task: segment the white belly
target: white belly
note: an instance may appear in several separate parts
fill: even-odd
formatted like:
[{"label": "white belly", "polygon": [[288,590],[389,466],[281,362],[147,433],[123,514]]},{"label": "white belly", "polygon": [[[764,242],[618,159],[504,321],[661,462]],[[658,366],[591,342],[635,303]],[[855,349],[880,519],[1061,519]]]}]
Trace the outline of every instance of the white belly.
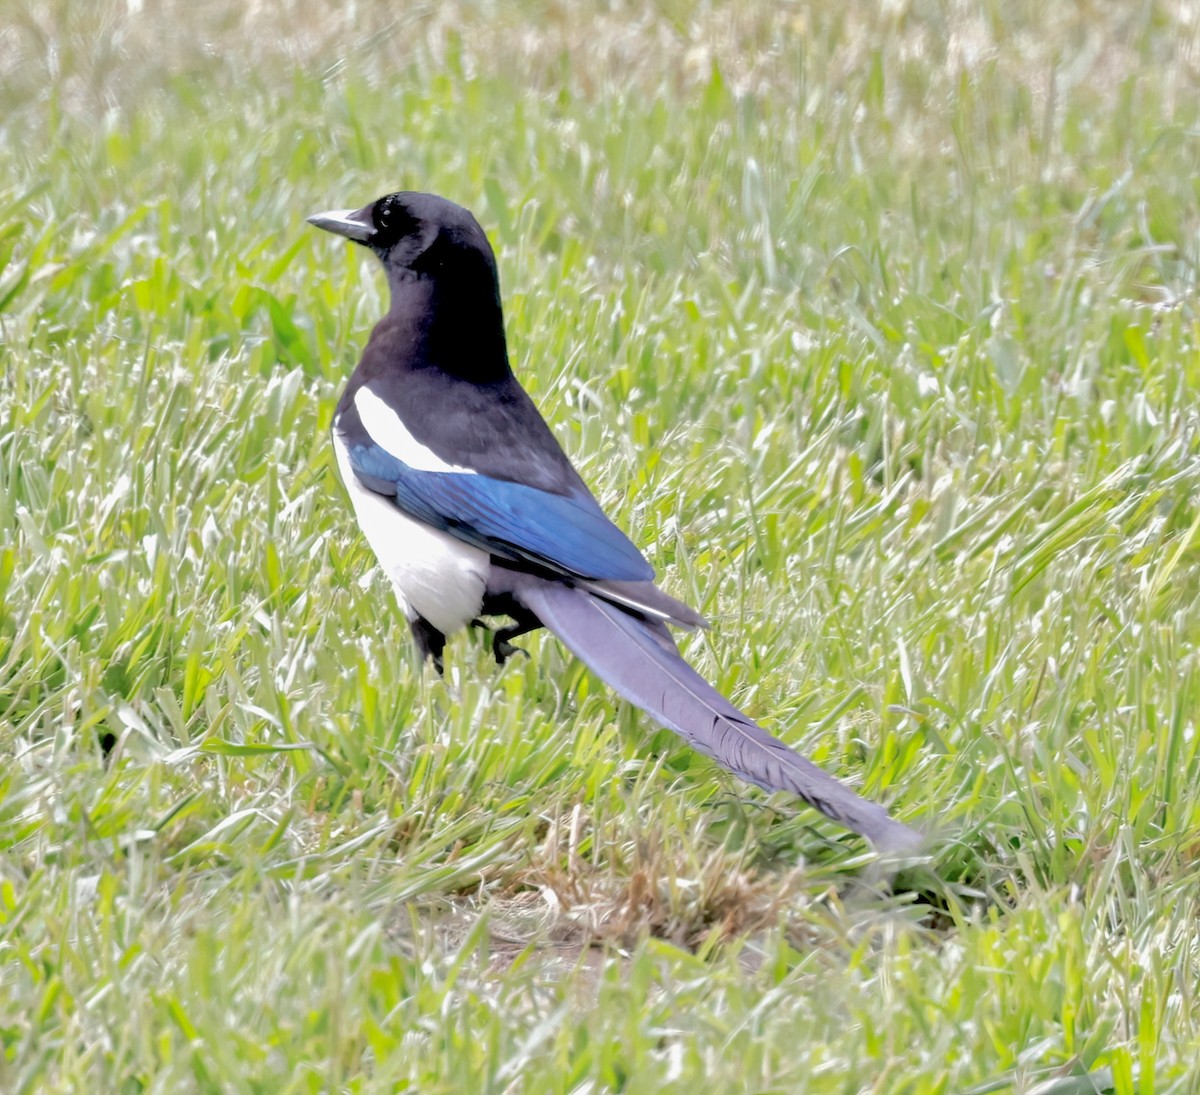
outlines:
[{"label": "white belly", "polygon": [[364,487],[354,476],[346,450],[335,429],[333,439],[340,473],[350,497],[360,526],[383,569],[392,582],[405,615],[410,621],[419,615],[445,635],[460,630],[479,614],[490,566],[487,553],[405,515],[394,503]]}]

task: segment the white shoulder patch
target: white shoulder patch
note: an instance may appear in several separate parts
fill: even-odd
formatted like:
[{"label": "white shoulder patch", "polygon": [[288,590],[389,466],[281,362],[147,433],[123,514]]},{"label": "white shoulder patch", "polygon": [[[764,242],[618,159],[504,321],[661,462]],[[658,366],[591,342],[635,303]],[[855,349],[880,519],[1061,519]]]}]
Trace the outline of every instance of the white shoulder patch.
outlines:
[{"label": "white shoulder patch", "polygon": [[354,397],[354,403],[363,427],[376,444],[414,470],[433,472],[451,472],[467,474],[477,474],[473,469],[448,463],[414,438],[394,410],[364,385],[358,389]]}]

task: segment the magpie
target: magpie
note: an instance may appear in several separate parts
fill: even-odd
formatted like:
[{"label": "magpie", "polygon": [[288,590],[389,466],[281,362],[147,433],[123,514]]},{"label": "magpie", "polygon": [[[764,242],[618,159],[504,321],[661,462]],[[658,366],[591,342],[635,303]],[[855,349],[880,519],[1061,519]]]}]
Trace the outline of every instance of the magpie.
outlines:
[{"label": "magpie", "polygon": [[307,218],[311,224],[366,246],[382,261],[391,294],[390,310],[374,329],[336,409],[331,428],[337,464],[363,533],[392,583],[418,649],[441,672],[446,636],[483,623],[479,616],[507,616],[513,622],[494,631],[491,648],[499,665],[515,652],[512,639],[545,626],[616,692],[733,773],[768,791],[787,790],[884,851],[913,851],[923,839],[747,718],[684,662],[666,625],[690,630],[708,625],[699,613],[655,586],[653,568],[631,541],[607,518],[509,367],[495,255],[481,226],[468,210],[433,194],[397,191],[355,211],[327,211]]}]

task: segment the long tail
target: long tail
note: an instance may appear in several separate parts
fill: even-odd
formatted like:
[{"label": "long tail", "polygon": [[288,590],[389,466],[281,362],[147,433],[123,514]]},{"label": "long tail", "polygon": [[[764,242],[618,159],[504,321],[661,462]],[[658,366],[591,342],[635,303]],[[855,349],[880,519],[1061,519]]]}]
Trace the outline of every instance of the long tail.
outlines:
[{"label": "long tail", "polygon": [[517,596],[576,656],[623,697],[684,738],[692,746],[742,778],[769,791],[789,790],[826,816],[869,839],[880,851],[913,852],[924,842],[920,833],[891,818],[881,806],[867,801],[740,713],[684,661],[663,624],[651,623],[585,591],[560,583],[533,578],[522,583]]}]

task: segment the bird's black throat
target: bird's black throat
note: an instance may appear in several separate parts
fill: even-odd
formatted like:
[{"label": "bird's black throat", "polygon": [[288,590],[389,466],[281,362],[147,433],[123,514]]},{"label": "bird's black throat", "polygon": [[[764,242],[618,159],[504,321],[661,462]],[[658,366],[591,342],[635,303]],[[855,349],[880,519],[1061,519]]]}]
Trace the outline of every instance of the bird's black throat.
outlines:
[{"label": "bird's black throat", "polygon": [[462,271],[452,268],[431,274],[388,271],[392,298],[390,311],[377,327],[372,339],[383,334],[410,370],[429,369],[481,384],[511,375],[504,331],[503,316],[495,274],[489,270]]}]

